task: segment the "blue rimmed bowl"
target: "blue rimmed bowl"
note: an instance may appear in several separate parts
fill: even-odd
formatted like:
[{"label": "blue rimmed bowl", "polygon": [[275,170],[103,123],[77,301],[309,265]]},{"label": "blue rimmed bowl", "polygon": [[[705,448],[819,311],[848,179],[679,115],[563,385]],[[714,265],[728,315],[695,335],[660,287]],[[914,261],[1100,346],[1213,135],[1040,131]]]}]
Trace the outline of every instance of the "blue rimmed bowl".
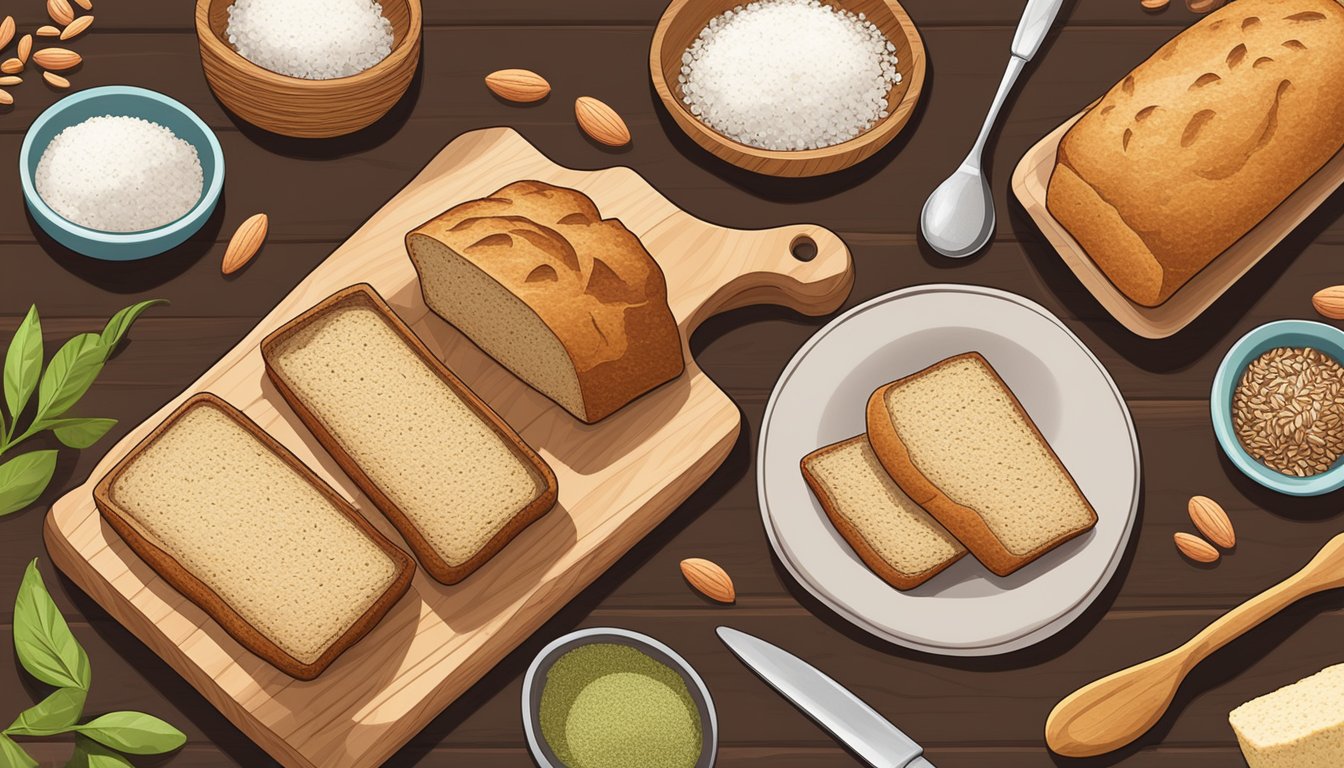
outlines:
[{"label": "blue rimmed bowl", "polygon": [[1263,486],[1287,495],[1304,497],[1322,495],[1344,488],[1344,459],[1339,460],[1326,472],[1305,479],[1286,475],[1269,468],[1248,454],[1237,437],[1233,425],[1231,406],[1234,392],[1249,364],[1266,352],[1279,347],[1313,348],[1344,364],[1344,331],[1323,323],[1298,320],[1285,320],[1266,324],[1255,329],[1236,342],[1224,358],[1215,377],[1210,400],[1212,422],[1219,445],[1228,458],[1243,474]]},{"label": "blue rimmed bowl", "polygon": [[[127,261],[147,258],[171,250],[199,231],[214,211],[223,187],[225,167],[222,149],[213,131],[193,112],[180,102],[154,91],[130,86],[103,86],[82,91],[61,99],[41,114],[27,132],[21,149],[19,169],[23,192],[29,211],[42,230],[62,245],[85,256],[110,261]],[[93,117],[106,115],[137,117],[160,124],[197,149],[203,172],[203,191],[200,200],[187,214],[173,222],[155,229],[128,233],[101,231],[84,227],[67,220],[48,206],[37,193],[34,180],[38,163],[51,141],[63,130]]]}]

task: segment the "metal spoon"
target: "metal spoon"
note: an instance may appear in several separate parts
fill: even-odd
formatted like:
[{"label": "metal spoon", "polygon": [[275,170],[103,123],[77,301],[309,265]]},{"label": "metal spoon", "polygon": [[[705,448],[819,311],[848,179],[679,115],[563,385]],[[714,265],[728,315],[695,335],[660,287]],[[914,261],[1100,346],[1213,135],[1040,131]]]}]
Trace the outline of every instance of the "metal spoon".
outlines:
[{"label": "metal spoon", "polygon": [[996,217],[991,189],[982,168],[982,157],[985,144],[996,123],[1001,109],[1025,66],[1038,52],[1062,5],[1064,0],[1029,0],[1012,44],[1012,57],[979,136],[968,157],[954,173],[938,187],[928,199],[922,211],[921,224],[924,238],[940,254],[954,258],[962,258],[980,251],[988,242],[995,228]]}]

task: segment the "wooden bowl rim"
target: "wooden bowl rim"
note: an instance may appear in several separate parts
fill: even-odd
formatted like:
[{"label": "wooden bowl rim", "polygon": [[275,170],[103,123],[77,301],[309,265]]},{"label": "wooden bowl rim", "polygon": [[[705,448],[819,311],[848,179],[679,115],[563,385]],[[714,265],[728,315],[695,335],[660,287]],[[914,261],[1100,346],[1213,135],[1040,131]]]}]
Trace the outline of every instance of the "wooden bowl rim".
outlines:
[{"label": "wooden bowl rim", "polygon": [[209,11],[216,2],[226,2],[231,5],[234,0],[197,0],[195,19],[200,47],[209,49],[226,60],[228,64],[247,76],[288,86],[311,87],[356,86],[375,81],[395,70],[419,43],[422,35],[423,19],[422,0],[398,0],[405,3],[409,12],[408,31],[400,43],[395,44],[386,57],[368,69],[345,77],[317,80],[296,77],[273,71],[255,63],[238,52],[212,28],[209,22]]},{"label": "wooden bowl rim", "polygon": [[[764,161],[791,163],[804,163],[829,159],[862,150],[874,144],[885,145],[907,124],[921,96],[926,73],[926,52],[921,35],[913,20],[897,0],[881,0],[891,12],[906,36],[913,65],[904,97],[899,104],[889,108],[889,114],[870,130],[842,143],[811,150],[768,150],[740,143],[718,132],[689,111],[675,96],[662,68],[662,53],[672,21],[692,0],[672,0],[660,18],[650,48],[650,69],[655,89],[666,108],[690,121],[698,134],[734,152]],[[691,130],[683,120],[677,123],[685,130]]]}]

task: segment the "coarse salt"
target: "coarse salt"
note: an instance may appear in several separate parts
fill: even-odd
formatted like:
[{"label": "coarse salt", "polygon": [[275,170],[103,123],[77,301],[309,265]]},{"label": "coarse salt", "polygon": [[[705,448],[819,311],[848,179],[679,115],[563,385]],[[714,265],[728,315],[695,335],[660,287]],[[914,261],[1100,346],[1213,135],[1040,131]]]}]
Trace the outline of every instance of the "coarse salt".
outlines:
[{"label": "coarse salt", "polygon": [[685,104],[697,118],[725,136],[744,144],[770,150],[805,150],[832,146],[858,137],[889,115],[888,93],[901,80],[895,46],[866,16],[839,9],[816,0],[758,0],[730,10],[710,21],[683,56],[679,82]]},{"label": "coarse salt", "polygon": [[229,21],[226,34],[229,43],[243,56],[257,65],[281,74],[305,79],[324,80],[350,76],[371,68],[390,54],[394,41],[393,28],[377,0],[237,0],[229,9]]}]

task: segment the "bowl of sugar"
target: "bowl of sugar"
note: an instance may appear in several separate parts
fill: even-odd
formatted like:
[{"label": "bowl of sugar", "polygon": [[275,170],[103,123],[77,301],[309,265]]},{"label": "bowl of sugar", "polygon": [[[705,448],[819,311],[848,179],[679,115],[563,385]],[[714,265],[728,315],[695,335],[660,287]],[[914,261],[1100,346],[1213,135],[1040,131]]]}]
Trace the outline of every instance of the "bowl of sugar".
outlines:
[{"label": "bowl of sugar", "polygon": [[38,226],[60,244],[84,256],[111,261],[127,261],[146,258],[171,250],[197,233],[213,213],[223,188],[225,168],[222,150],[215,134],[195,113],[178,101],[151,90],[127,86],[104,86],[71,94],[52,105],[35,120],[23,140],[19,163],[20,179],[27,207]]}]

